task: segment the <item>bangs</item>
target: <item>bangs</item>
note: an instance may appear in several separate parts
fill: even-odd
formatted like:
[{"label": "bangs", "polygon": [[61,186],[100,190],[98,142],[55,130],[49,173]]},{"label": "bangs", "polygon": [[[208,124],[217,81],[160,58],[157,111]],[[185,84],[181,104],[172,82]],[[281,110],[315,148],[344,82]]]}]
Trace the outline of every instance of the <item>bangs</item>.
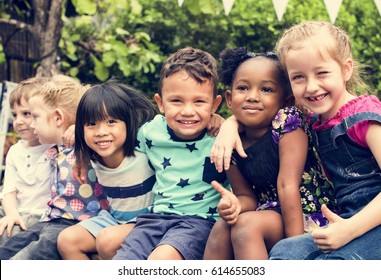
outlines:
[{"label": "bangs", "polygon": [[85,96],[85,100],[82,104],[81,112],[82,114],[80,117],[82,125],[83,124],[105,120],[110,117],[115,119],[119,119],[124,120],[126,113],[125,109],[123,105],[124,103],[114,94],[107,91],[93,91]]}]

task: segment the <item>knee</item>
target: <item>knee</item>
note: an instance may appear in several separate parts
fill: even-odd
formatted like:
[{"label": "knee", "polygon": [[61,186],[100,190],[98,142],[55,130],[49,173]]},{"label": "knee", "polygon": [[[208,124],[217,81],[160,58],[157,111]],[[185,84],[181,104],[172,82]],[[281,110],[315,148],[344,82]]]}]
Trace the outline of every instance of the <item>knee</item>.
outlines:
[{"label": "knee", "polygon": [[68,250],[74,246],[76,246],[75,245],[77,241],[76,235],[72,230],[70,227],[61,231],[57,239],[57,246],[60,253],[62,253]]},{"label": "knee", "polygon": [[98,234],[96,240],[96,249],[101,259],[106,260],[111,260],[116,253],[117,248],[113,248],[115,247],[111,235],[109,235],[107,229],[102,229]]}]

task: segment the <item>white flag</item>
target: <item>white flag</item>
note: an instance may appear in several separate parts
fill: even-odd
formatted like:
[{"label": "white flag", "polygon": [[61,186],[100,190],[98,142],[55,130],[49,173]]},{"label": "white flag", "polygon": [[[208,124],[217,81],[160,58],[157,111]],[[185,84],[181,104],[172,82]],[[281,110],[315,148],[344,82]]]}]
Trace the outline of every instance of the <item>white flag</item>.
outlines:
[{"label": "white flag", "polygon": [[184,1],[185,0],[178,0],[178,5],[181,7]]},{"label": "white flag", "polygon": [[375,3],[381,17],[381,0],[374,0]]},{"label": "white flag", "polygon": [[327,9],[331,22],[332,23],[334,24],[340,7],[342,2],[342,0],[324,0],[325,5]]},{"label": "white flag", "polygon": [[222,0],[226,16],[227,15],[230,13],[230,12],[233,6],[235,0]]},{"label": "white flag", "polygon": [[288,2],[288,0],[272,0],[275,10],[277,17],[277,18],[280,22],[285,12]]}]

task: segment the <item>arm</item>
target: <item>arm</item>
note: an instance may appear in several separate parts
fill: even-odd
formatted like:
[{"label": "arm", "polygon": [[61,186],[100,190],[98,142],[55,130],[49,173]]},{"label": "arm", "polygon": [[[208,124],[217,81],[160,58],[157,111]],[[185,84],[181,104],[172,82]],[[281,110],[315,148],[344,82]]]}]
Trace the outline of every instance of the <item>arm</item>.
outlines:
[{"label": "arm", "polygon": [[75,142],[75,125],[71,125],[65,132],[62,138],[63,142],[63,144],[67,147],[73,147]]},{"label": "arm", "polygon": [[[381,193],[380,193],[360,211],[348,219],[344,219],[330,211],[326,206],[322,207],[323,214],[326,216],[329,221],[329,225],[327,228],[315,230],[312,235],[321,250],[326,251],[330,251],[335,250],[345,245],[354,239],[360,236],[381,224]],[[379,144],[381,140],[381,125],[377,123],[373,123],[369,128],[367,132],[366,139],[367,143],[375,158],[379,166],[381,167],[381,152]]]},{"label": "arm", "polygon": [[211,150],[211,162],[214,163],[218,172],[222,172],[224,170],[228,170],[230,166],[230,161],[233,149],[236,149],[238,153],[241,157],[247,157],[246,153],[245,153],[238,133],[239,129],[239,124],[235,117],[231,115],[221,126],[220,131],[217,136],[213,146]]},{"label": "arm", "polygon": [[307,156],[308,148],[308,139],[306,133],[300,128],[297,129],[284,135],[279,142],[279,153],[280,167],[277,182],[277,187],[279,199],[282,211],[282,215],[286,236],[289,237],[304,233],[303,217],[302,213],[301,200],[299,188]]},{"label": "arm", "polygon": [[7,232],[7,236],[11,236],[12,229],[15,224],[18,224],[24,230],[26,230],[26,227],[22,217],[21,217],[17,208],[16,191],[14,191],[4,195],[2,203],[4,208],[5,216],[1,219],[0,220],[0,234],[1,236],[6,228]]}]

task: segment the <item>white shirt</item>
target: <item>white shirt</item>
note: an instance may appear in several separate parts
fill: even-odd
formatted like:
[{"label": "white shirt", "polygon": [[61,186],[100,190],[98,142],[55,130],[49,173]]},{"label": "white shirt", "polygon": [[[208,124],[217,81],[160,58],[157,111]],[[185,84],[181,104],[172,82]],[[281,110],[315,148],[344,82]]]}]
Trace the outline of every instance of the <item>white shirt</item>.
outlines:
[{"label": "white shirt", "polygon": [[27,147],[25,140],[19,140],[16,144],[11,146],[7,154],[4,181],[3,195],[16,191],[17,205],[19,212],[27,211],[33,213],[44,213],[47,207],[47,203],[51,196],[50,181],[53,168],[50,162],[51,155],[55,153],[55,149],[50,147],[52,145],[40,145],[32,147]]}]

